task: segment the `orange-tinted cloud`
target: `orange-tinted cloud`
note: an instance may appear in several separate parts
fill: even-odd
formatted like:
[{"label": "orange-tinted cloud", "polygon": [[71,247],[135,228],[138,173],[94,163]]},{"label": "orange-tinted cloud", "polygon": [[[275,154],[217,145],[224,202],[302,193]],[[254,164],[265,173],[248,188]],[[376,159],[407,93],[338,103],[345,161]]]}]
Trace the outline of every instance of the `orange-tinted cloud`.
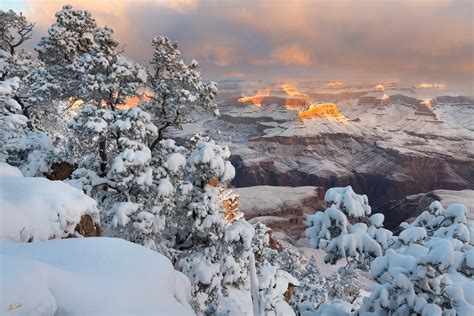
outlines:
[{"label": "orange-tinted cloud", "polygon": [[243,72],[236,71],[232,71],[230,72],[224,73],[223,76],[229,78],[243,78],[247,76],[247,73]]},{"label": "orange-tinted cloud", "polygon": [[444,89],[446,88],[446,84],[442,83],[431,83],[423,82],[418,85],[418,88],[423,88],[427,89],[431,88],[436,89]]},{"label": "orange-tinted cloud", "polygon": [[190,10],[192,10],[196,8],[198,4],[198,0],[161,0],[161,5],[170,8],[179,12],[186,12]]},{"label": "orange-tinted cloud", "polygon": [[196,55],[205,56],[204,60],[200,59],[205,62],[213,64],[220,67],[227,66],[231,64],[233,58],[233,54],[232,50],[228,47],[218,45],[214,43],[213,44],[207,43],[202,43],[204,44],[191,48],[191,50],[188,54],[192,55]]},{"label": "orange-tinted cloud", "polygon": [[[413,78],[411,82],[445,82],[455,80],[467,82],[469,86],[473,87],[474,57],[474,40],[472,29],[474,2],[466,0],[400,1],[301,0],[287,1],[252,0],[230,1],[195,0],[153,1],[67,0],[75,7],[91,11],[99,25],[108,25],[113,28],[117,37],[125,46],[125,50],[132,58],[145,63],[151,58],[151,39],[158,34],[166,35],[179,42],[181,51],[185,57],[197,59],[204,69],[204,73],[221,76],[232,71],[271,77],[294,75],[322,76],[328,79],[339,78],[343,79],[374,75],[385,78]],[[38,23],[36,41],[54,20],[54,13],[61,8],[63,2],[55,0],[25,1],[23,3],[28,19]]]},{"label": "orange-tinted cloud", "polygon": [[312,58],[310,53],[302,48],[296,44],[286,45],[277,48],[272,52],[272,56],[271,61],[276,64],[286,64],[292,65],[307,66],[312,64]]}]

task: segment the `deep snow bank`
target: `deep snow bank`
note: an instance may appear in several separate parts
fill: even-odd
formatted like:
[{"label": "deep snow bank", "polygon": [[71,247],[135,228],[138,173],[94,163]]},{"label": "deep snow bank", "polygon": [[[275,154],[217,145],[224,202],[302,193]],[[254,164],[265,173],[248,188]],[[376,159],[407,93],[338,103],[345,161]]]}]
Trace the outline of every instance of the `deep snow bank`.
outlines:
[{"label": "deep snow bank", "polygon": [[2,312],[8,311],[13,314],[30,315],[52,315],[56,314],[97,315],[139,314],[158,315],[194,315],[189,303],[190,282],[182,273],[175,271],[170,261],[158,253],[141,246],[120,239],[108,238],[78,238],[32,243],[24,243],[0,242],[1,279],[0,286],[0,306]]}]

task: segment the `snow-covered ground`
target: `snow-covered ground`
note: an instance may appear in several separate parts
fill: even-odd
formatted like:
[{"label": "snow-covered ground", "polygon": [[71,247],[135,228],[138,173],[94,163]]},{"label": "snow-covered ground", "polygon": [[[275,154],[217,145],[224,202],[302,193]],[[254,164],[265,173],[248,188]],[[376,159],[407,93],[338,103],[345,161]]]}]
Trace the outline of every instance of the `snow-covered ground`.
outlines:
[{"label": "snow-covered ground", "polygon": [[9,315],[58,315],[150,314],[175,315],[190,315],[195,314],[189,304],[191,290],[189,279],[183,274],[174,270],[171,262],[161,254],[125,240],[109,238],[67,238],[71,237],[82,237],[75,231],[83,216],[89,215],[94,224],[99,224],[99,212],[95,201],[79,190],[62,181],[51,181],[45,178],[23,177],[20,170],[5,163],[0,163],[0,302],[2,315],[5,311]]},{"label": "snow-covered ground", "polygon": [[0,163],[0,240],[19,241],[25,242],[32,241],[42,241],[54,238],[63,238],[77,235],[75,230],[84,215],[89,215],[95,223],[99,223],[99,212],[97,208],[96,201],[77,189],[62,181],[51,181],[45,178],[29,177],[23,177],[20,170],[5,163]]},{"label": "snow-covered ground", "polygon": [[194,313],[189,304],[190,297],[190,283],[186,276],[175,270],[168,259],[156,252],[122,239],[106,238],[79,238],[75,239],[53,240],[42,242],[26,243],[0,242],[1,279],[0,286],[0,303],[2,314],[15,315],[145,315],[193,315]]}]

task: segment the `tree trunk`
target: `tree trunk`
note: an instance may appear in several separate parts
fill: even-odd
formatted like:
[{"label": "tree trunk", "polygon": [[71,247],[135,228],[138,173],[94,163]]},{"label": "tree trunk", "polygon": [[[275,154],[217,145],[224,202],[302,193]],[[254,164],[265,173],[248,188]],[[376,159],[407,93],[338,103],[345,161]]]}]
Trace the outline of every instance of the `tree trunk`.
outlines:
[{"label": "tree trunk", "polygon": [[165,129],[169,127],[170,125],[170,123],[168,121],[165,125],[158,130],[158,136],[152,143],[150,147],[150,150],[153,151],[154,147],[162,140],[164,139],[164,133]]},{"label": "tree trunk", "polygon": [[259,284],[256,270],[254,253],[252,252],[251,251],[249,258],[249,265],[250,287],[253,307],[254,316],[259,316],[264,315],[264,311],[262,309],[259,290]]},{"label": "tree trunk", "polygon": [[33,126],[31,120],[28,109],[24,104],[20,98],[19,96],[14,96],[13,99],[21,106],[22,110],[22,114],[28,119],[27,122],[27,127],[31,130],[33,130]]},{"label": "tree trunk", "polygon": [[107,159],[107,155],[106,150],[107,146],[106,139],[102,139],[99,144],[99,155],[101,160],[100,165],[100,176],[102,177],[106,176]]}]

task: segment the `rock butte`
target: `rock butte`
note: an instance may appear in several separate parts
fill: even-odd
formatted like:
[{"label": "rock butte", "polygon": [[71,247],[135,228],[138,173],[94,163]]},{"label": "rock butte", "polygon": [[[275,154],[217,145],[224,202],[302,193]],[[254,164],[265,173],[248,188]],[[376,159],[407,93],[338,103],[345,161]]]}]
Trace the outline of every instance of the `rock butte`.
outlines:
[{"label": "rock butte", "polygon": [[326,103],[322,104],[318,104],[312,105],[305,110],[298,113],[299,117],[303,120],[308,119],[313,119],[326,118],[334,120],[338,122],[343,123],[347,121],[347,119],[340,111],[336,104],[332,103]]}]

